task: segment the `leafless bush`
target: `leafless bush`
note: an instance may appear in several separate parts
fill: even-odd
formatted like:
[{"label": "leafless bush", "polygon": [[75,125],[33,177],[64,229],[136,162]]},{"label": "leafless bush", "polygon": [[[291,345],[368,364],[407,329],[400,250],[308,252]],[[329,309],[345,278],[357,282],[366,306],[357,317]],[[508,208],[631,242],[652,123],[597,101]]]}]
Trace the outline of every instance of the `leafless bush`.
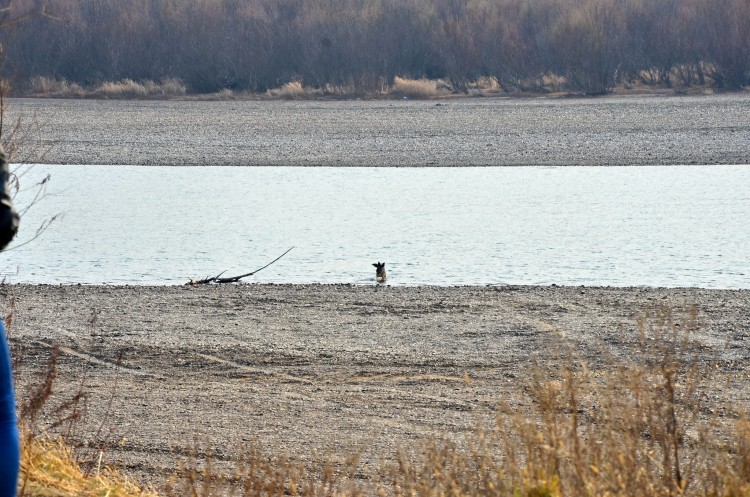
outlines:
[{"label": "leafless bush", "polygon": [[92,91],[93,95],[105,98],[139,98],[180,96],[186,94],[186,87],[179,79],[173,78],[167,78],[160,83],[156,83],[150,80],[141,83],[128,79],[117,82],[107,82],[103,83]]},{"label": "leafless bush", "polygon": [[76,83],[71,83],[63,79],[54,79],[43,76],[35,76],[30,79],[27,92],[33,96],[54,97],[82,97],[85,93],[82,87]]},{"label": "leafless bush", "polygon": [[91,92],[95,95],[107,98],[134,98],[145,97],[148,95],[148,91],[144,85],[129,79],[125,79],[119,82],[107,82],[103,83]]},{"label": "leafless bush", "polygon": [[217,99],[222,100],[230,100],[234,98],[235,97],[235,93],[230,89],[223,89],[215,94]]},{"label": "leafless bush", "polygon": [[293,81],[286,83],[279,88],[269,90],[268,94],[272,96],[290,100],[293,99],[297,99],[302,97],[305,95],[306,91],[301,82],[297,81]]},{"label": "leafless bush", "polygon": [[163,78],[160,83],[155,83],[152,81],[146,81],[145,86],[150,96],[161,96],[172,97],[185,95],[187,91],[185,84],[179,78]]},{"label": "leafless bush", "polygon": [[391,91],[393,95],[416,99],[429,99],[437,97],[439,95],[435,81],[423,79],[417,80],[404,78],[396,76]]}]

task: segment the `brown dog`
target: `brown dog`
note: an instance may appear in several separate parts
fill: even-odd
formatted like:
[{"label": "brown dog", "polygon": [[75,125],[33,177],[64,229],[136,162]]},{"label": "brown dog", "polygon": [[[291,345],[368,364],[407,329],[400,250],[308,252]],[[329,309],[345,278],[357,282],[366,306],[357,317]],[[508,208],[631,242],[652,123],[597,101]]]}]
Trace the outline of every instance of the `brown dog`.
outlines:
[{"label": "brown dog", "polygon": [[378,262],[373,264],[376,268],[376,280],[380,283],[385,282],[387,276],[385,268],[385,263],[383,263]]}]

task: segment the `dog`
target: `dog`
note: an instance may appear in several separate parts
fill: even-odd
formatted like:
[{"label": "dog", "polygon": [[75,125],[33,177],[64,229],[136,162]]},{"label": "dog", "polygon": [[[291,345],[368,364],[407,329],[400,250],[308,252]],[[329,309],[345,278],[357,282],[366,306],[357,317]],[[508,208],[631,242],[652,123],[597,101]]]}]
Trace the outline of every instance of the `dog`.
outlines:
[{"label": "dog", "polygon": [[373,264],[376,268],[376,281],[380,283],[382,283],[386,281],[387,276],[385,268],[385,263],[382,263],[378,262]]}]

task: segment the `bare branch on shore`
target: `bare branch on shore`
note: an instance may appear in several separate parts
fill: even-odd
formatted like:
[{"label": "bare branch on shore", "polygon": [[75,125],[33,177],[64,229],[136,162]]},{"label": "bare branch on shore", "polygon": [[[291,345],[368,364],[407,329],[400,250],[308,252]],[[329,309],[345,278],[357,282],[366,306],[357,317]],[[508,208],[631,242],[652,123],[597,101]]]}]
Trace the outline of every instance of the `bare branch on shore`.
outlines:
[{"label": "bare branch on shore", "polygon": [[224,271],[215,276],[197,280],[190,279],[186,285],[212,284],[215,283],[219,284],[226,283],[235,283],[246,277],[251,276],[275,263],[282,258],[295,247],[292,247],[269,263],[258,269],[241,275],[230,277],[221,277],[227,271]]}]

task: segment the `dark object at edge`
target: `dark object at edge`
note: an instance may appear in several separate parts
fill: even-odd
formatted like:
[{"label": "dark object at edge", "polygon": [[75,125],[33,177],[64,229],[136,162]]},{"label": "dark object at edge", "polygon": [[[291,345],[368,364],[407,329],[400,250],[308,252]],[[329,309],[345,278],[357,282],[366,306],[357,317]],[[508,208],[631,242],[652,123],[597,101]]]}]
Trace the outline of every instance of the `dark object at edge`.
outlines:
[{"label": "dark object at edge", "polygon": [[8,182],[10,175],[7,157],[4,149],[0,145],[0,186],[2,187],[0,193],[0,250],[5,248],[15,236],[18,230],[19,221],[19,217],[13,207],[13,203],[8,190]]}]

